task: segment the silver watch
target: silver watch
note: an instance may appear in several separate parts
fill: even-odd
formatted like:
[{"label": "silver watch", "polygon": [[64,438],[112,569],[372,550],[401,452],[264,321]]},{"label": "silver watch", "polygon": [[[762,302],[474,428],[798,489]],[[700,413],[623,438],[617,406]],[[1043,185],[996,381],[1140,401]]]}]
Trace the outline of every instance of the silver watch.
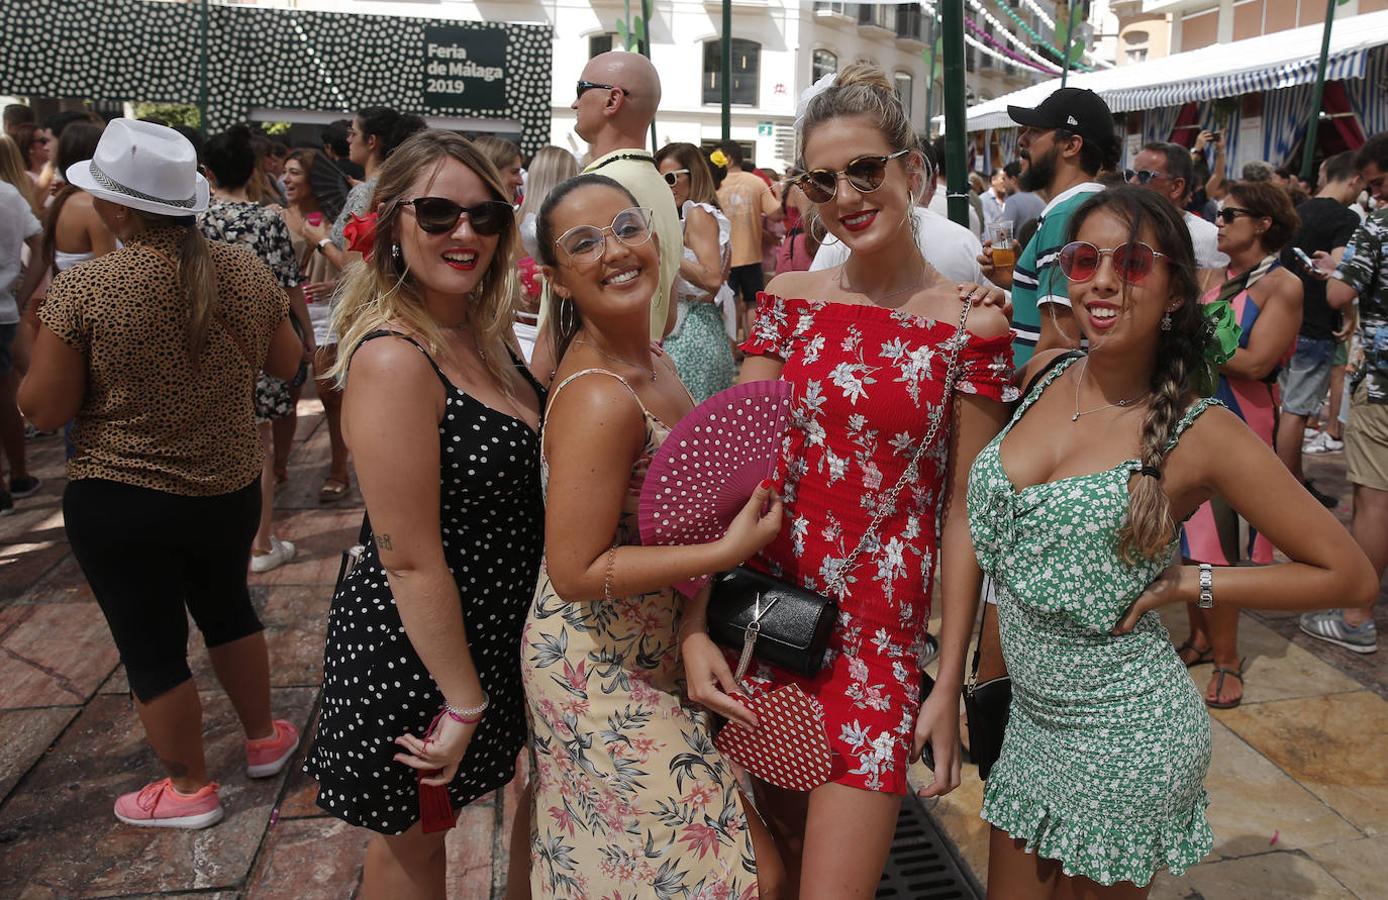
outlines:
[{"label": "silver watch", "polygon": [[1199,567],[1199,596],[1197,606],[1202,609],[1209,609],[1213,607],[1212,575],[1212,565],[1201,563]]}]

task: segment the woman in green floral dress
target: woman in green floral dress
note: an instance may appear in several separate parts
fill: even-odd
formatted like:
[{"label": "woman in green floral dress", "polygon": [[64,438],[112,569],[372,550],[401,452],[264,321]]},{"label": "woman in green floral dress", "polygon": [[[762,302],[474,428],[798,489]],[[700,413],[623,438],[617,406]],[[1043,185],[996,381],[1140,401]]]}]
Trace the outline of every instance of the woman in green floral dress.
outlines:
[{"label": "woman in green floral dress", "polygon": [[[582,175],[555,188],[541,210],[536,239],[558,309],[551,310],[559,364],[541,435],[541,477],[546,500],[545,556],[519,650],[533,742],[531,845],[532,896],[615,900],[750,899],[773,888],[780,867],[769,834],[740,792],[730,766],[715,749],[705,716],[686,701],[678,635],[682,620],[701,622],[707,593],[686,604],[670,585],[737,565],[777,535],[782,517],[778,500],[761,516],[770,486],[760,488],[721,540],[685,547],[641,546],[636,513],[644,472],[672,426],[694,407],[669,360],[649,342],[649,303],[658,275],[658,253],[650,236],[649,215],[618,183],[599,175]],[[756,721],[737,701],[724,697],[717,711],[754,726]]]},{"label": "woman in green floral dress", "polygon": [[730,344],[736,325],[736,299],[726,283],[730,262],[731,225],[719,208],[713,183],[704,155],[691,143],[673,143],[661,148],[655,156],[659,169],[670,184],[684,232],[684,250],[675,287],[677,298],[677,325],[662,344],[697,404],[732,385],[738,373]]},{"label": "woman in green floral dress", "polygon": [[1002,753],[988,780],[982,816],[993,825],[988,879],[990,896],[1010,899],[1146,897],[1158,868],[1178,873],[1199,861],[1213,846],[1203,782],[1211,751],[1208,715],[1155,610],[1160,606],[1201,600],[1201,568],[1174,564],[1178,523],[1214,494],[1222,496],[1294,561],[1274,567],[1218,570],[1206,597],[1219,605],[1292,610],[1331,606],[1348,597],[1367,605],[1379,587],[1367,560],[1333,517],[1306,493],[1259,437],[1215,401],[1197,399],[1211,339],[1198,304],[1193,253],[1186,227],[1174,206],[1148,191],[1123,186],[1095,196],[1076,212],[1060,263],[1069,278],[1074,315],[1091,347],[1084,358],[1038,355],[1025,374],[1043,374],[1003,432],[975,459],[967,496],[976,554],[997,585],[1002,652],[1013,679],[1013,701]]}]

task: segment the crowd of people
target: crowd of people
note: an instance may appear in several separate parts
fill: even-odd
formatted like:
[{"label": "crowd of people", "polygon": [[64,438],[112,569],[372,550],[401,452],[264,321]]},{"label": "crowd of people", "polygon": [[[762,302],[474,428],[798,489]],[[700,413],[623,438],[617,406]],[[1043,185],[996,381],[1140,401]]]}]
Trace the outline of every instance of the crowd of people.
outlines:
[{"label": "crowd of people", "polygon": [[[1208,712],[1241,703],[1240,609],[1303,610],[1302,631],[1357,653],[1378,649],[1372,613],[1388,552],[1388,134],[1324,160],[1314,185],[1258,164],[1229,181],[1221,136],[1146,144],[1123,171],[1114,120],[1100,96],[1070,87],[1010,114],[1021,130],[1017,159],[972,178],[968,226],[946,216],[944,152],[915,133],[885,73],[859,62],[808,89],[798,106],[796,165],[783,173],[756,167],[739,144],[646,146],[660,102],[660,76],[642,55],[596,55],[581,72],[573,105],[586,156],[431,129],[417,116],[370,106],[297,148],[244,124],[214,134],[68,112],[38,124],[27,107],[7,107],[0,147],[0,437],[9,468],[0,514],[40,488],[25,466],[25,440],[63,432],[68,454],[64,525],[127,669],[137,712],[166,776],[115,800],[115,816],[131,825],[202,829],[224,814],[203,754],[201,707],[185,654],[190,613],[245,732],[247,775],[273,777],[293,759],[301,734],[271,710],[269,655],[246,581],[295,557],[273,522],[301,393],[311,378],[332,441],[322,504],[362,494],[361,552],[336,584],[326,631],[322,707],[306,757],[324,811],[372,832],[362,882],[366,897],[444,897],[449,814],[529,772],[511,843],[508,897],[873,897],[914,761],[928,763],[927,798],[959,785],[965,659],[984,605],[977,677],[1011,677],[1006,737],[986,779],[990,897],[1145,897],[1157,870],[1184,871],[1212,849],[1203,782],[1211,752]],[[717,540],[686,546],[643,545],[637,523],[642,482],[663,441],[701,403],[740,382],[788,382],[792,409],[779,463]],[[710,589],[686,598],[677,585],[742,566],[838,604],[822,668],[811,676],[738,654],[710,637]],[[806,792],[750,775],[714,746],[720,722],[758,730],[757,699],[802,692],[830,751],[828,777]],[[1327,511],[1339,502],[1303,477],[1302,454],[1343,452],[1354,492],[1350,532]],[[1186,605],[1189,635],[1176,646],[1158,610]],[[1199,692],[1185,670],[1209,663],[1212,677]]]}]

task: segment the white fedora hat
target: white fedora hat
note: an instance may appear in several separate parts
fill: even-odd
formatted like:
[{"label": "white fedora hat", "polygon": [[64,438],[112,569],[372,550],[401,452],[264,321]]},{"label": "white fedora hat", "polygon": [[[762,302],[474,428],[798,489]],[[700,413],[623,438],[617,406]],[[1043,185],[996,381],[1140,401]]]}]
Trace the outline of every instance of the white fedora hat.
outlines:
[{"label": "white fedora hat", "polygon": [[187,216],[205,211],[209,202],[210,189],[207,180],[199,173],[196,153],[191,143],[175,130],[161,125],[118,117],[108,124],[99,141],[93,159],[72,164],[65,173],[69,183],[105,200],[142,211],[171,216]]}]

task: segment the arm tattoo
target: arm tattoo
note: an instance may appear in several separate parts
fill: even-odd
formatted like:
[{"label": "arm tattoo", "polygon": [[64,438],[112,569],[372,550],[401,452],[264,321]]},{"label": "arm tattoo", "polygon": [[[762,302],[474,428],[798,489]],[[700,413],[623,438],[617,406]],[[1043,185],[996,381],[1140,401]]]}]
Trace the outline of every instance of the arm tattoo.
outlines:
[{"label": "arm tattoo", "polygon": [[388,534],[377,534],[377,543],[379,548],[388,551],[393,549],[391,536]]}]

